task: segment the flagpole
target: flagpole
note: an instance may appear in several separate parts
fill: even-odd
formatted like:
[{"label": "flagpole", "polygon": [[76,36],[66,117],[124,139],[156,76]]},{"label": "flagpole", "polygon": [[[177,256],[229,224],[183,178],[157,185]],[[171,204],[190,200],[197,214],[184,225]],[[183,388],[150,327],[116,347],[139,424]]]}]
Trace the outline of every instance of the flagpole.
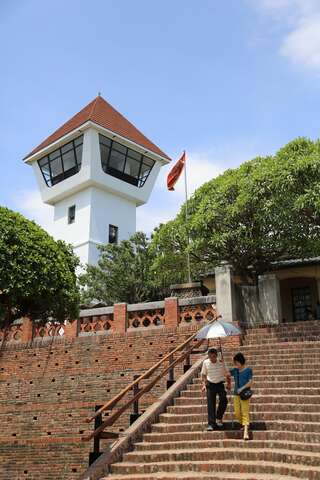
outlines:
[{"label": "flagpole", "polygon": [[188,199],[187,178],[187,166],[186,157],[185,159],[184,171],[185,189],[185,200],[186,198],[185,215],[186,226],[187,236],[187,245],[188,249],[187,254],[187,262],[188,278],[188,282],[191,283],[191,278],[190,257],[189,250],[190,240],[188,224]]}]

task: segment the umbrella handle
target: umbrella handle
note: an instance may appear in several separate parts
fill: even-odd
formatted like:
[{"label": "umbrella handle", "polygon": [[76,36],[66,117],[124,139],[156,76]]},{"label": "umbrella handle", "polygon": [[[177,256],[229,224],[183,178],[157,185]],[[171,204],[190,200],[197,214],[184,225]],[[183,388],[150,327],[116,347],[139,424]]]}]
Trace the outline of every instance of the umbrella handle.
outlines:
[{"label": "umbrella handle", "polygon": [[223,360],[223,353],[222,349],[221,338],[219,338],[219,342],[220,348],[221,359]]}]

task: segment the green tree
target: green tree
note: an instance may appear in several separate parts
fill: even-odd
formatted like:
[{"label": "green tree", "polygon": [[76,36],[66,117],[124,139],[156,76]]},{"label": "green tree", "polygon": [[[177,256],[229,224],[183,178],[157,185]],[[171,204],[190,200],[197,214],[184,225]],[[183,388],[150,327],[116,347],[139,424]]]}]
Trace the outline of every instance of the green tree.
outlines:
[{"label": "green tree", "polygon": [[78,315],[79,301],[79,293],[75,271],[78,264],[78,259],[73,253],[72,248],[61,241],[56,241],[34,222],[27,220],[22,215],[0,206],[0,314],[5,321],[9,322],[22,315],[28,315],[38,318],[45,318],[52,317],[58,320],[69,318],[73,319]]},{"label": "green tree", "polygon": [[119,244],[107,244],[99,247],[101,254],[97,266],[88,266],[86,271],[80,278],[80,282],[83,287],[82,294],[82,302],[87,304],[93,301],[101,301],[109,305],[114,303],[121,302],[133,303],[154,300],[161,294],[155,281],[155,276],[152,270],[153,254],[149,247],[149,242],[145,234],[141,232],[137,232],[128,240],[121,241]]},{"label": "green tree", "polygon": [[281,149],[273,156],[259,157],[245,163],[238,168],[228,170],[218,177],[206,183],[196,191],[189,201],[188,207],[190,214],[188,226],[191,238],[190,246],[187,245],[183,209],[173,221],[160,227],[153,237],[153,247],[157,253],[155,264],[166,265],[165,276],[172,278],[181,278],[181,271],[176,272],[176,264],[182,267],[182,262],[186,249],[190,250],[194,279],[200,271],[204,272],[213,268],[223,260],[233,265],[237,272],[256,275],[268,270],[272,262],[280,259],[306,257],[320,254],[320,141],[315,142],[299,137]]}]

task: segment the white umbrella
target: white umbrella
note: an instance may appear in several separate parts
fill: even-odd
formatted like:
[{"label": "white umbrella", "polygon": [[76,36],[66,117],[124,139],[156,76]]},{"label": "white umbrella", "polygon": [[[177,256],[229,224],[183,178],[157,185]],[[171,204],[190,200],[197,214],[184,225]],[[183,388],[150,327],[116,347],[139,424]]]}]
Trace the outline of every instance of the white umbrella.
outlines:
[{"label": "white umbrella", "polygon": [[221,320],[217,320],[210,324],[205,326],[199,330],[196,336],[197,339],[219,339],[221,353],[222,353],[221,342],[221,338],[231,336],[241,335],[241,330],[237,327],[231,323]]}]

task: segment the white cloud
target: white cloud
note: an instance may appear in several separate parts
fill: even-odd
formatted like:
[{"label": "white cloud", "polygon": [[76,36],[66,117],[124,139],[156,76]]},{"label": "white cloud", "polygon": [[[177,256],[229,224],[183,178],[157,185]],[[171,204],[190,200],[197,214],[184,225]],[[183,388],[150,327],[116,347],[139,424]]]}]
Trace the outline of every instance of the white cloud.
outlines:
[{"label": "white cloud", "polygon": [[281,54],[288,58],[296,64],[310,68],[320,70],[320,16],[311,20],[307,20],[302,23],[294,30],[287,35],[284,39],[280,49]]},{"label": "white cloud", "polygon": [[317,13],[320,9],[318,0],[250,0],[251,4],[255,7],[259,9],[263,12],[271,15],[276,18],[282,19],[285,15],[286,19],[294,18],[298,19],[302,16],[308,16]]},{"label": "white cloud", "polygon": [[34,221],[42,227],[51,235],[53,231],[53,207],[43,203],[39,191],[35,190],[23,190],[15,193],[14,201],[16,209],[28,218]]},{"label": "white cloud", "polygon": [[[170,170],[173,166],[176,160],[166,168],[162,168],[159,175],[154,191],[150,200],[145,206],[138,208],[137,213],[137,230],[145,231],[148,235],[159,223],[164,223],[174,218],[180,209],[181,205],[185,202],[185,190],[184,171],[181,175],[176,185],[174,191],[170,192],[167,190],[166,183],[167,176]],[[187,174],[188,196],[192,195],[196,189],[204,183],[220,174],[224,169],[216,163],[212,157],[212,152],[204,153],[205,152],[195,153],[187,154]]]},{"label": "white cloud", "polygon": [[260,10],[262,14],[271,16],[283,30],[281,41],[279,47],[279,53],[295,65],[320,72],[320,0],[250,0],[251,5]]},{"label": "white cloud", "polygon": [[[222,166],[216,163],[211,152],[207,153],[199,152],[200,153],[195,152],[187,156],[187,178],[188,192],[190,195],[199,187],[204,183],[220,174],[223,170]],[[182,175],[176,185],[175,190],[181,197],[184,201],[185,195],[185,188],[184,175]]]}]

